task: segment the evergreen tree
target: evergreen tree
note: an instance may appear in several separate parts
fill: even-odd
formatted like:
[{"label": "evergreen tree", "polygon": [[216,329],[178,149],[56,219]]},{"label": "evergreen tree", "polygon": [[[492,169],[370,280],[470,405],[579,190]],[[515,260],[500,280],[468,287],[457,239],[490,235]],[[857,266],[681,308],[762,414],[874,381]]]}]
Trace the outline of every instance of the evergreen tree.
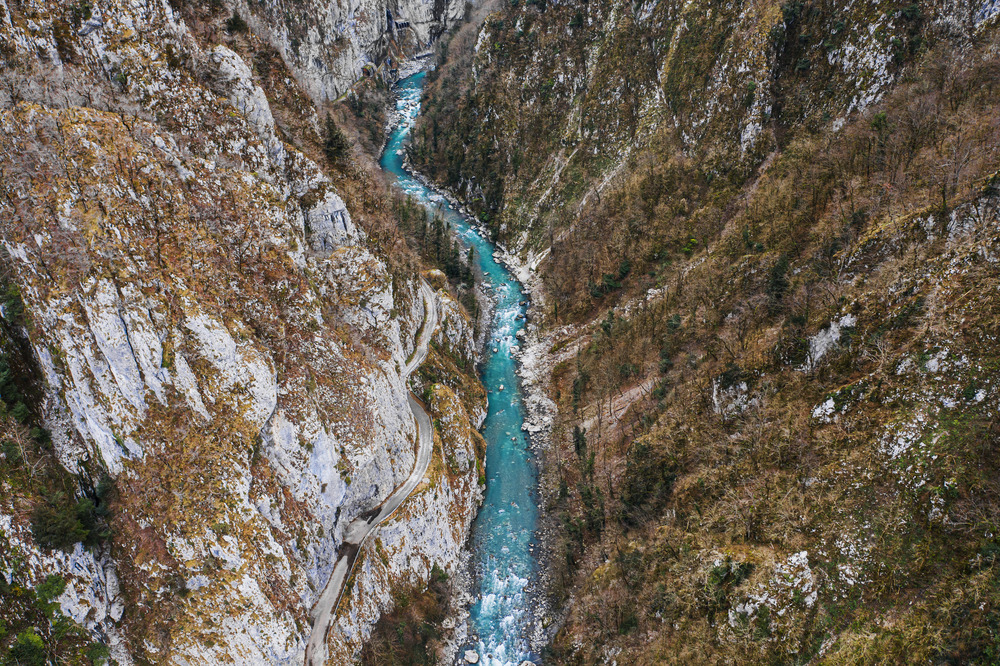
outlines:
[{"label": "evergreen tree", "polygon": [[586,449],[587,444],[586,439],[585,430],[583,430],[578,426],[574,426],[573,437],[574,448],[576,453],[579,457],[582,457]]},{"label": "evergreen tree", "polygon": [[335,163],[347,156],[350,146],[346,136],[333,119],[331,115],[327,113],[325,125],[325,132],[326,136],[324,144],[324,152],[328,160]]}]

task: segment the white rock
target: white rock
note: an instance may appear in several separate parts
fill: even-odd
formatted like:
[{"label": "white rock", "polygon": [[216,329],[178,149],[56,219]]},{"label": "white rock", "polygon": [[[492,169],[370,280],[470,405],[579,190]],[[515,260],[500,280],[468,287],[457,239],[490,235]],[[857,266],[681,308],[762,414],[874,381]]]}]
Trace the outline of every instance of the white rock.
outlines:
[{"label": "white rock", "polygon": [[308,211],[307,216],[311,231],[310,244],[316,252],[328,253],[344,245],[353,245],[357,244],[361,235],[353,223],[343,200],[335,193],[328,191],[320,201]]},{"label": "white rock", "polygon": [[231,103],[248,120],[267,149],[269,157],[277,167],[284,167],[286,155],[285,148],[275,133],[275,125],[272,113],[263,89],[253,83],[251,71],[243,59],[229,48],[220,45],[215,47],[209,55],[209,59],[215,68],[215,82],[224,89],[219,91],[228,94]]}]

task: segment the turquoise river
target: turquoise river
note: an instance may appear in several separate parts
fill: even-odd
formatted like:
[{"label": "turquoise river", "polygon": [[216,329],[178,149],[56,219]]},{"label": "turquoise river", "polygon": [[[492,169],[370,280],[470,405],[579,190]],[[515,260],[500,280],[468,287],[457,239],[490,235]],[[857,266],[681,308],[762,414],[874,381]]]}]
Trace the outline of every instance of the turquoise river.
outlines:
[{"label": "turquoise river", "polygon": [[425,72],[401,80],[395,88],[399,123],[392,132],[380,162],[383,169],[395,176],[400,189],[444,218],[464,247],[473,246],[484,288],[493,295],[496,305],[484,361],[480,369],[482,382],[488,390],[489,406],[482,432],[487,441],[485,501],[474,523],[471,541],[473,564],[473,604],[470,610],[470,643],[459,651],[473,650],[479,654],[479,663],[489,666],[519,666],[523,661],[538,658],[530,652],[527,637],[532,617],[527,598],[529,586],[536,574],[536,562],[532,552],[537,526],[537,472],[522,425],[524,417],[522,396],[512,349],[518,342],[517,334],[524,326],[525,300],[520,284],[494,256],[495,247],[446,198],[408,173],[403,166],[403,148],[418,114]]}]

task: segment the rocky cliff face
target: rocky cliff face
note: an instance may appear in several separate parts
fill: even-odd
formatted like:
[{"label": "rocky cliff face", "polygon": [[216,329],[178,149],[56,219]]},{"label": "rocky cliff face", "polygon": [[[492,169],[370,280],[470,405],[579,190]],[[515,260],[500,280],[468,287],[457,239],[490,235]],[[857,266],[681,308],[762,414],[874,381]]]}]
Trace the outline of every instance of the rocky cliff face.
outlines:
[{"label": "rocky cliff face", "polygon": [[363,76],[382,69],[393,70],[407,54],[412,55],[426,51],[434,40],[465,14],[465,3],[458,0],[365,0],[345,3],[294,2],[237,3],[238,9],[257,33],[264,37],[279,52],[310,96],[317,101],[335,100]]},{"label": "rocky cliff face", "polygon": [[[430,302],[420,297],[420,278],[374,220],[385,215],[384,192],[355,170],[317,165],[316,129],[294,136],[276,129],[272,103],[294,97],[307,128],[317,126],[315,111],[292,76],[278,74],[283,90],[262,89],[259,54],[288,35],[274,22],[257,34],[223,12],[192,27],[182,19],[184,8],[156,2],[63,5],[38,2],[0,3],[2,199],[0,233],[9,288],[25,311],[15,327],[39,376],[26,378],[39,397],[26,419],[48,429],[22,450],[5,448],[3,462],[11,476],[0,491],[4,608],[17,603],[11,589],[35,594],[50,620],[29,631],[13,613],[4,632],[40,633],[56,657],[69,639],[53,637],[62,615],[73,619],[80,641],[95,640],[93,661],[108,651],[120,663],[301,663],[310,628],[310,609],[331,571],[344,525],[388,496],[413,468],[416,436],[403,370],[429,307],[439,307],[448,356],[468,367],[474,355],[471,323],[442,291]],[[426,582],[432,565],[453,566],[480,496],[472,422],[482,417],[484,395],[471,389],[441,423],[439,458],[465,461],[454,468],[438,464],[423,490],[386,525],[355,575],[355,591],[342,605],[347,628],[329,637],[331,653],[352,659],[398,583]],[[294,60],[292,70],[317,100],[336,96],[357,77],[363,58],[375,60],[386,9],[381,6],[321,9],[301,47],[311,60]],[[38,507],[74,496],[74,474],[115,488],[96,502],[112,535],[89,547],[56,537],[65,552],[39,544]],[[425,42],[454,10],[422,5],[412,9],[416,32]],[[58,529],[74,530],[91,518],[78,504]],[[62,480],[58,498],[38,479],[43,467]],[[235,50],[208,40],[225,21]],[[442,373],[436,390],[476,380]],[[254,11],[288,13],[275,5],[243,12],[252,27]],[[40,587],[46,580],[62,589],[53,597]]]},{"label": "rocky cliff face", "polygon": [[475,29],[476,39],[455,42],[429,91],[412,158],[467,198],[502,241],[538,273],[525,359],[559,410],[545,464],[553,591],[562,619],[547,660],[553,663],[992,663],[997,659],[1000,594],[997,384],[998,105],[997,7],[995,3],[796,2],[594,2],[578,5],[534,1],[506,3]]},{"label": "rocky cliff face", "polygon": [[462,59],[462,67],[445,66],[438,87],[448,93],[427,97],[422,127],[415,132],[414,160],[476,206],[499,239],[515,247],[543,248],[632,166],[671,152],[686,157],[715,178],[741,183],[798,128],[840,128],[852,116],[880,100],[927,45],[930,36],[965,45],[982,38],[998,10],[993,2],[909,4],[879,2],[762,2],[748,6],[701,2],[588,2],[581,6],[533,0],[506,4],[483,22],[471,52],[450,53],[452,64]]}]

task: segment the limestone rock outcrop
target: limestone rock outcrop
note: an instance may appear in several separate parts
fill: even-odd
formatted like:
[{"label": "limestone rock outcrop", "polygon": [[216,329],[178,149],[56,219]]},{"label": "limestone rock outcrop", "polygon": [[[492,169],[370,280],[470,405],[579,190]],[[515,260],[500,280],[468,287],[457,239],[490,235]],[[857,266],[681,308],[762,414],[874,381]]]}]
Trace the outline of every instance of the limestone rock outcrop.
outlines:
[{"label": "limestone rock outcrop", "polygon": [[[210,43],[211,29],[186,23],[183,8],[155,0],[74,4],[0,1],[3,92],[0,96],[0,236],[8,284],[24,302],[23,332],[38,367],[39,421],[50,431],[55,461],[71,475],[109,478],[116,488],[108,519],[113,536],[102,546],[48,551],[32,539],[30,507],[44,501],[6,483],[0,491],[0,560],[6,580],[31,589],[55,575],[66,582],[58,606],[119,662],[301,664],[316,597],[330,574],[344,526],[392,493],[413,468],[415,432],[403,370],[426,315],[420,277],[353,221],[362,205],[276,127],[270,94],[257,75],[254,52],[281,22],[229,46]],[[425,582],[432,566],[454,567],[481,496],[475,466],[435,478],[381,530],[386,561],[370,558],[355,574],[359,591],[346,603],[347,631],[331,633],[330,651],[351,660],[391,599],[393,585]],[[316,99],[335,97],[360,75],[360,63],[385,57],[378,44],[386,22],[385,6],[315,8],[329,32],[310,32],[290,65]],[[459,308],[443,308],[440,324],[455,354],[471,360],[471,323]],[[413,29],[425,44],[458,10],[423,4],[413,7]],[[321,76],[311,73],[320,53],[336,67]],[[448,438],[465,458],[476,453],[470,441]]]}]

